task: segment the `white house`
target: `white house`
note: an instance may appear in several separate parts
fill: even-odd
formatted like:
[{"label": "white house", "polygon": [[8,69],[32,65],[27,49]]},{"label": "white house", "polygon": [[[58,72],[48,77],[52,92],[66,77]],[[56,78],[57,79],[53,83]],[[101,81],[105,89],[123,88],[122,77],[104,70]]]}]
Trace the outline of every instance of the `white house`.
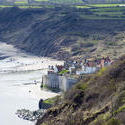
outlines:
[{"label": "white house", "polygon": [[77,76],[78,75],[85,74],[90,74],[95,72],[99,69],[96,67],[85,67],[83,68],[82,66],[82,70],[78,71],[76,71]]}]

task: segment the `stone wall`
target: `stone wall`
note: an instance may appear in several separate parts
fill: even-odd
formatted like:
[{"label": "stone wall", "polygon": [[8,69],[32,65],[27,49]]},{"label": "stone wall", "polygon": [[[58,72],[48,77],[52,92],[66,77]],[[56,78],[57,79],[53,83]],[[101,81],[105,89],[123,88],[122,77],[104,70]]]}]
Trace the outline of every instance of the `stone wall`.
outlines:
[{"label": "stone wall", "polygon": [[53,73],[50,74],[42,76],[42,82],[43,86],[46,86],[50,88],[56,88],[62,90],[62,91],[66,91],[72,87],[72,85],[73,85],[78,81],[76,79],[65,76],[61,76],[57,74]]}]

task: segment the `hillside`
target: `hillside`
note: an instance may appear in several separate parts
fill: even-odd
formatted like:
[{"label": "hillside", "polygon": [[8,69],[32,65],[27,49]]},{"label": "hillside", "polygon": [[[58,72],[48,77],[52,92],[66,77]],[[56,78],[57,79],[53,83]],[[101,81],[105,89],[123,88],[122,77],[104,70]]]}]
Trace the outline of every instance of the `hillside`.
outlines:
[{"label": "hillside", "polygon": [[41,56],[45,56],[67,60],[65,59],[77,58],[85,56],[101,56],[108,55],[112,58],[116,58],[124,54],[125,48],[124,44],[125,36],[125,26],[124,19],[125,21],[124,11],[124,7],[98,8],[74,8],[62,6],[63,7],[46,8],[44,7],[40,9],[33,9],[5,8],[0,10],[0,40],[9,44],[12,44],[17,47],[25,51]]},{"label": "hillside", "polygon": [[106,3],[125,3],[125,1],[123,0],[83,0],[84,2],[90,4],[103,3],[103,4]]},{"label": "hillside", "polygon": [[[78,3],[81,4],[96,4],[103,3],[101,4],[109,3],[107,4],[112,3],[125,3],[125,1],[123,0],[48,0],[46,1],[55,3],[59,3],[63,4],[61,3],[65,4],[69,4],[67,3],[72,4]],[[38,1],[44,1],[42,0],[35,0]]]},{"label": "hillside", "polygon": [[20,3],[24,4],[24,3],[28,2],[27,3],[29,2],[30,3],[36,3],[37,1],[38,4],[45,3],[50,3],[65,4],[94,4],[103,3],[101,4],[110,3],[125,3],[125,1],[123,0],[0,0],[0,2],[7,3],[5,2],[9,3],[7,2],[12,3],[10,2],[14,3],[15,3],[15,2],[19,4]]},{"label": "hillside", "polygon": [[19,4],[26,5],[28,3],[33,5],[37,5],[35,4],[40,5],[41,5],[45,3],[46,4],[68,4],[68,5],[72,4],[70,5],[75,4],[80,4],[78,5],[87,4],[114,4],[121,3],[121,4],[125,3],[125,1],[123,0],[0,0],[0,3],[7,4],[12,4],[13,3],[19,5]]},{"label": "hillside", "polygon": [[54,107],[50,108],[42,119],[38,120],[37,125],[125,125],[125,76],[125,56],[123,56],[111,66],[104,69],[102,69],[97,73],[96,74],[85,77],[78,83],[68,92],[64,95],[64,96]]}]

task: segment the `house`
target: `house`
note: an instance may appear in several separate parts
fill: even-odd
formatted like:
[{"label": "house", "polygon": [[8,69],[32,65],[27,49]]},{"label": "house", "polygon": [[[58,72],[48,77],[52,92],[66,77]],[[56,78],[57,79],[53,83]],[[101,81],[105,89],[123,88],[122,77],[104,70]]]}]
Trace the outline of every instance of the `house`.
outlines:
[{"label": "house", "polygon": [[85,74],[89,74],[94,73],[100,69],[101,68],[111,65],[112,63],[111,59],[108,57],[104,58],[104,57],[100,59],[85,59],[84,61],[84,65],[82,62],[81,70],[76,71],[77,76],[78,75]]},{"label": "house", "polygon": [[64,66],[62,65],[50,66],[49,64],[48,68],[48,72],[52,72],[57,73],[63,70]]},{"label": "house", "polygon": [[69,73],[71,74],[75,74],[76,72],[75,68],[76,69],[75,65],[71,65],[73,66],[69,67]]},{"label": "house", "polygon": [[[92,67],[86,66],[82,66],[82,70],[76,71],[76,74],[78,75],[85,74],[89,74],[94,73],[99,69],[96,67]],[[83,69],[83,67],[84,67],[84,68]]]}]

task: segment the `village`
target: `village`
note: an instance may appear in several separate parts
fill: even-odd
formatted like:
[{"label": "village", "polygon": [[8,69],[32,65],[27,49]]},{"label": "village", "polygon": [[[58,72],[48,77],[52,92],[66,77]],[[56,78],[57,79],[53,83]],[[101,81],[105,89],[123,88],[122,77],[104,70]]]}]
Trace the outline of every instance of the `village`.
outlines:
[{"label": "village", "polygon": [[42,76],[42,85],[40,86],[45,87],[47,87],[53,89],[58,89],[62,91],[66,91],[70,89],[78,80],[78,77],[81,75],[85,75],[95,73],[101,69],[101,68],[106,67],[112,64],[113,62],[110,58],[110,57],[106,56],[108,57],[104,57],[97,59],[91,58],[78,61],[68,61],[64,62],[64,65],[48,66],[48,70],[47,74]]}]

